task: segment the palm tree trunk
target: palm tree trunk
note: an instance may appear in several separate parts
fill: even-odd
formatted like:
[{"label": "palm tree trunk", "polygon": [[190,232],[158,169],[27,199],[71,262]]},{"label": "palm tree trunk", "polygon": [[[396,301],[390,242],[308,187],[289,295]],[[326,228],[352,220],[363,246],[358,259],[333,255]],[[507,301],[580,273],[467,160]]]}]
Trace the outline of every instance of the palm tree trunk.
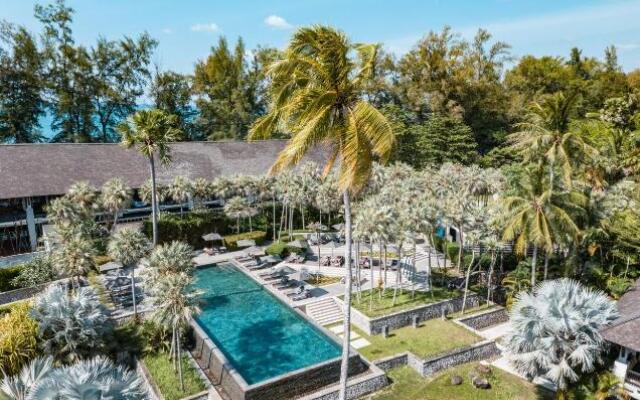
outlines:
[{"label": "palm tree trunk", "polygon": [[414,237],[413,246],[412,269],[411,274],[412,272],[412,284],[411,282],[412,290],[412,298],[416,297],[415,296],[415,289],[416,269],[416,260],[417,246]]},{"label": "palm tree trunk", "polygon": [[283,202],[279,229],[278,236],[278,240],[280,240],[283,229],[286,227],[285,222],[286,205],[287,204]]},{"label": "palm tree trunk", "polygon": [[137,319],[137,309],[136,298],[135,277],[135,271],[136,263],[133,263],[132,267],[131,278],[131,286],[132,296],[134,321],[138,320]]},{"label": "palm tree trunk", "polygon": [[339,400],[346,400],[350,348],[350,339],[351,299],[351,257],[352,245],[351,241],[352,235],[351,209],[350,202],[350,196],[348,190],[343,191],[344,212],[345,226],[345,268],[346,270],[344,304],[345,302],[343,327],[344,331],[342,353],[340,380]]},{"label": "palm tree trunk", "polygon": [[403,243],[401,242],[400,241],[398,248],[398,263],[396,273],[396,282],[395,282],[393,295],[392,302],[392,307],[396,305],[398,287],[400,283],[401,279],[402,261],[402,247]]},{"label": "palm tree trunk", "polygon": [[487,305],[489,305],[492,300],[492,277],[495,265],[497,258],[495,250],[493,250],[491,256],[491,261],[487,282]]},{"label": "palm tree trunk", "polygon": [[535,285],[536,283],[536,271],[537,257],[538,249],[537,245],[534,244],[533,251],[531,269],[531,284],[532,290]]},{"label": "palm tree trunk", "polygon": [[549,256],[549,252],[545,251],[544,270],[543,276],[543,280],[547,280],[548,274]]},{"label": "palm tree trunk", "polygon": [[178,329],[177,340],[177,349],[178,369],[181,390],[183,393],[185,389],[184,387],[184,383],[182,367],[181,351],[180,340],[180,332]]},{"label": "palm tree trunk", "polygon": [[304,209],[303,205],[301,203],[300,208],[301,215],[302,221],[302,227],[304,231],[306,228],[305,220]]},{"label": "palm tree trunk", "polygon": [[[381,282],[384,286],[384,282],[382,274],[383,274],[383,243],[380,239],[378,243],[379,255],[379,275],[378,282]],[[379,297],[380,301],[382,297],[382,290],[378,290]],[[385,264],[384,268],[386,268]],[[379,288],[379,283],[378,286]]]},{"label": "palm tree trunk", "polygon": [[152,185],[151,198],[152,206],[151,204],[152,212],[152,221],[153,243],[154,248],[158,242],[158,222],[157,197],[157,193],[155,167],[154,157],[153,154],[149,157],[150,167],[151,181]]},{"label": "palm tree trunk", "polygon": [[276,239],[276,206],[275,191],[272,196],[273,219],[273,223],[272,228],[273,232],[272,233],[273,240],[275,243]]},{"label": "palm tree trunk", "polygon": [[116,225],[117,227],[117,222],[118,218],[119,210],[116,210],[114,213],[113,223],[111,229],[112,234],[114,231],[115,233]]},{"label": "palm tree trunk", "polygon": [[177,340],[176,329],[174,325],[172,328],[172,346],[171,357],[173,362],[174,372],[177,368],[176,360],[177,358],[176,356],[177,352],[177,347],[178,343]]},{"label": "palm tree trunk", "polygon": [[385,241],[384,248],[384,281],[383,292],[386,291],[387,283],[387,265],[388,261],[387,252],[386,242]]},{"label": "palm tree trunk", "polygon": [[373,240],[370,239],[370,247],[369,245],[370,253],[370,282],[371,288],[369,292],[369,310],[371,311],[373,306],[374,284],[374,280],[373,259]]},{"label": "palm tree trunk", "polygon": [[252,226],[252,217],[253,216],[249,215],[249,225],[250,231],[253,231]]},{"label": "palm tree trunk", "polygon": [[463,258],[462,257],[464,249],[463,232],[461,227],[458,228],[458,229],[460,241],[458,254],[457,265],[458,272],[462,272],[462,262]]},{"label": "palm tree trunk", "polygon": [[469,281],[471,270],[472,267],[475,259],[475,251],[472,247],[472,257],[466,272],[465,279],[465,285],[463,299],[461,314],[465,314],[467,295],[468,297],[468,291]]}]

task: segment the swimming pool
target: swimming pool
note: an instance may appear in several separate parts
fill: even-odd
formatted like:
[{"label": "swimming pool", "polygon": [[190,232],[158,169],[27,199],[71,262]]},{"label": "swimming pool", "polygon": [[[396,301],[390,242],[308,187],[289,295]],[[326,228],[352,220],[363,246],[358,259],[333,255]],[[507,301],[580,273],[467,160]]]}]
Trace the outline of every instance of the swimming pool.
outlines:
[{"label": "swimming pool", "polygon": [[220,264],[196,268],[194,286],[203,291],[201,308],[202,312],[194,318],[208,336],[212,339],[248,384],[252,385],[290,372],[339,357],[342,351],[339,345],[248,276],[231,264]]}]

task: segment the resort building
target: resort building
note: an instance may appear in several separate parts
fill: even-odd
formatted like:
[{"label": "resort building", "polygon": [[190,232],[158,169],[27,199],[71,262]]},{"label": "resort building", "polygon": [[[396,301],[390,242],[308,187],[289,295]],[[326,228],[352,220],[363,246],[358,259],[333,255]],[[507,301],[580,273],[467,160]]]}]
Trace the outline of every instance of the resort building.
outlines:
[{"label": "resort building", "polygon": [[640,399],[640,280],[638,280],[632,288],[624,295],[619,300],[617,304],[620,316],[617,320],[602,331],[603,338],[619,348],[618,357],[614,364],[613,372],[623,383],[625,390],[631,398]]},{"label": "resort building", "polygon": [[[115,177],[122,178],[131,189],[139,189],[149,177],[149,163],[135,148],[126,149],[118,144],[102,144],[49,143],[41,144],[0,145],[0,256],[4,256],[35,251],[42,233],[42,228],[47,222],[45,209],[50,200],[65,193],[72,184],[79,181],[85,181],[98,188],[108,180]],[[157,162],[157,179],[160,184],[167,184],[177,176],[183,176],[189,179],[204,178],[211,180],[219,176],[229,176],[241,174],[256,175],[265,174],[284,146],[285,141],[268,140],[249,142],[239,141],[217,142],[180,142],[171,145],[172,162],[165,166]],[[148,215],[149,208],[137,207],[124,212],[123,218],[134,215],[138,217]]]}]

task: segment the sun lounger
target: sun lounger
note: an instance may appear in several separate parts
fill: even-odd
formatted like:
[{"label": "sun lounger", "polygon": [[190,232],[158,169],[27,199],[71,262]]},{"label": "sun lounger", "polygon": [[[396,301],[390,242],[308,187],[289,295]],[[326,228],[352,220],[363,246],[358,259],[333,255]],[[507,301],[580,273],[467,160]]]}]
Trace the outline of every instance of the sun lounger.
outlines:
[{"label": "sun lounger", "polygon": [[271,264],[267,263],[263,263],[253,266],[249,266],[247,267],[248,269],[253,271],[263,269],[269,266]]},{"label": "sun lounger", "polygon": [[300,301],[312,297],[310,292],[308,290],[304,290],[301,294],[293,296],[291,299],[294,301]]}]

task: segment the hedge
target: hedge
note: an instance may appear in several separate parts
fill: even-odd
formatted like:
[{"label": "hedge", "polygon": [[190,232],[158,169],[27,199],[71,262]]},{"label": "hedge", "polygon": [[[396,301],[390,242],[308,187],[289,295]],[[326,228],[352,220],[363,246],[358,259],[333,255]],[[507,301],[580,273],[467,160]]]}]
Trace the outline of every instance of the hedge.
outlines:
[{"label": "hedge", "polygon": [[230,250],[237,249],[237,241],[246,239],[249,240],[254,240],[256,243],[256,245],[260,245],[264,243],[266,238],[266,231],[251,231],[249,232],[223,236],[224,243],[226,247]]},{"label": "hedge", "polygon": [[276,255],[281,257],[285,257],[291,253],[295,253],[304,252],[304,250],[296,247],[287,246],[287,243],[283,241],[278,241],[265,248],[265,252],[270,255]]},{"label": "hedge", "polygon": [[[158,223],[158,237],[159,244],[168,243],[176,240],[186,242],[196,249],[200,249],[209,244],[202,239],[202,235],[215,232],[222,234],[229,233],[229,222],[225,216],[221,214],[212,212],[193,212],[185,214],[182,218],[178,215],[166,214],[161,214]],[[150,220],[144,221],[143,232],[150,238],[152,238],[152,224]]]},{"label": "hedge", "polygon": [[18,276],[22,268],[22,265],[13,267],[0,269],[0,292],[16,289],[11,282],[14,278]]}]

